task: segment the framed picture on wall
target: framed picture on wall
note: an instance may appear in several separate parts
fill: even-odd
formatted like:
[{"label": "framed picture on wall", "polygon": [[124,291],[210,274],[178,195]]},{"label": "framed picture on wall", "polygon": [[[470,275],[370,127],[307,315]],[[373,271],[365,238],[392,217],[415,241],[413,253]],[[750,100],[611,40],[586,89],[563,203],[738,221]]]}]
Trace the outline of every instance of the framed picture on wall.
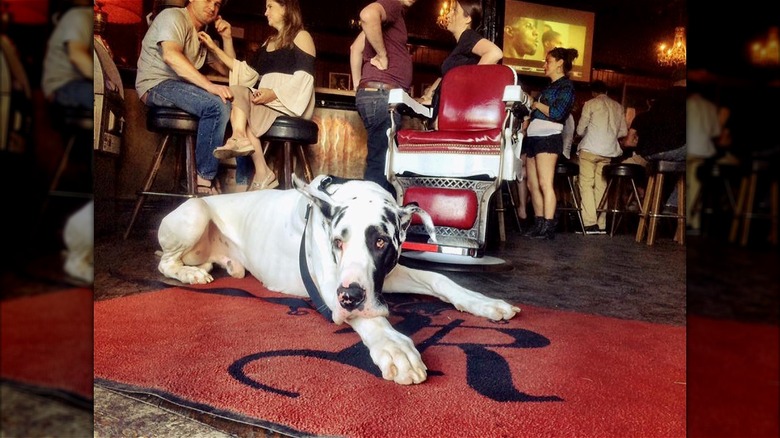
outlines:
[{"label": "framed picture on wall", "polygon": [[331,72],[329,75],[329,88],[333,89],[342,90],[352,90],[351,78],[351,74],[341,73],[335,73]]}]

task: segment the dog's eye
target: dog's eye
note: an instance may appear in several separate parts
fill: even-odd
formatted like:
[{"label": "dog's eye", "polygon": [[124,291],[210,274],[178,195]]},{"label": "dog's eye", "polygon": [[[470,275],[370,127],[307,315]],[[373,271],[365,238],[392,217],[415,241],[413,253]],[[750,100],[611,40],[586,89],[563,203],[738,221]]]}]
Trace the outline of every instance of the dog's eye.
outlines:
[{"label": "dog's eye", "polygon": [[383,249],[387,243],[387,240],[384,238],[377,238],[376,242],[375,244],[377,249]]},{"label": "dog's eye", "polygon": [[337,238],[333,240],[333,246],[338,249],[342,249],[343,245],[343,241],[341,239]]}]

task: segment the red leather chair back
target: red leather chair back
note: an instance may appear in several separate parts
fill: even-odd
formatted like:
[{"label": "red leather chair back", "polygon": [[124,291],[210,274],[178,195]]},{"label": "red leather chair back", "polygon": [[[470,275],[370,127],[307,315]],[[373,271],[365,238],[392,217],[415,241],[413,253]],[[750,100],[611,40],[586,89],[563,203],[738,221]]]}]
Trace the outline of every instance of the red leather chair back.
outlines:
[{"label": "red leather chair back", "polygon": [[469,65],[456,67],[448,72],[442,80],[438,122],[438,130],[442,131],[453,130],[459,131],[484,130],[495,128],[500,128],[505,116],[505,105],[502,99],[505,86],[515,84],[515,75],[510,67],[502,65]]}]

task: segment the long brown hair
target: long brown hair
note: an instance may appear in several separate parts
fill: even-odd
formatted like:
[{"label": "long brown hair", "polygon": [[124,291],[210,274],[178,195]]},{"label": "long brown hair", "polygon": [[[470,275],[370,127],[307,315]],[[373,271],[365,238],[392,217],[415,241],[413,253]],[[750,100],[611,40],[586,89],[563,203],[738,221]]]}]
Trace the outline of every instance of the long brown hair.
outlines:
[{"label": "long brown hair", "polygon": [[285,8],[284,22],[285,26],[280,33],[269,37],[268,41],[274,41],[276,44],[276,48],[289,48],[293,47],[295,38],[300,31],[304,29],[300,5],[298,0],[271,0]]}]

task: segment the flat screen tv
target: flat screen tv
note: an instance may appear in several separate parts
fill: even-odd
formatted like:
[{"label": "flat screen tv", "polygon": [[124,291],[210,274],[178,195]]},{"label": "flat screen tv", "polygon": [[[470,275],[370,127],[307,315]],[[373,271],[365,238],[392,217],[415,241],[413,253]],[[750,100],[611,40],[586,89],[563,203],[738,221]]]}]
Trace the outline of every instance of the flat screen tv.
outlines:
[{"label": "flat screen tv", "polygon": [[544,76],[543,66],[547,51],[556,46],[578,49],[579,57],[574,60],[570,78],[577,81],[590,81],[594,24],[595,13],[591,12],[543,5],[513,0],[506,0],[503,33],[503,64],[514,67],[520,74]]}]

